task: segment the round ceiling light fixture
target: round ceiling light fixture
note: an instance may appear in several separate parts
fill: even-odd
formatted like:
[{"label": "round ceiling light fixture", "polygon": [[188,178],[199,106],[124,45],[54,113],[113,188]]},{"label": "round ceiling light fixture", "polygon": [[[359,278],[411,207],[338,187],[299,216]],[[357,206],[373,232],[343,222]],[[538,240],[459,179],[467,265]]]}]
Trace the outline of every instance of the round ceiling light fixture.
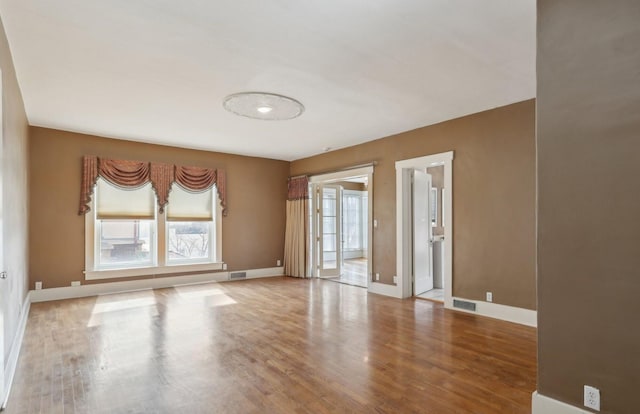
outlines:
[{"label": "round ceiling light fixture", "polygon": [[293,119],[301,115],[304,111],[304,106],[297,100],[286,96],[264,92],[243,92],[227,96],[223,101],[223,107],[228,111],[238,115],[254,119],[267,120],[286,120]]}]

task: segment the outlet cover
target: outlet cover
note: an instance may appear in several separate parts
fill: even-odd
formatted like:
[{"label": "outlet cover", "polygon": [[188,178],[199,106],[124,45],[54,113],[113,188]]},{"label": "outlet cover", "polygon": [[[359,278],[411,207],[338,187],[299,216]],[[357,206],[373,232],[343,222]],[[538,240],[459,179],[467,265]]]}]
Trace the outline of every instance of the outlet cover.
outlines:
[{"label": "outlet cover", "polygon": [[76,287],[81,285],[80,281],[73,281],[71,282],[71,286],[72,286]]},{"label": "outlet cover", "polygon": [[42,283],[41,281],[37,281],[36,283],[35,281],[35,290],[41,290],[42,288]]},{"label": "outlet cover", "polygon": [[393,283],[396,284],[397,284],[397,276],[393,276]]},{"label": "outlet cover", "polygon": [[486,292],[486,301],[488,302],[492,302],[492,292]]},{"label": "outlet cover", "polygon": [[584,406],[593,410],[600,411],[600,391],[596,388],[588,385],[584,385]]},{"label": "outlet cover", "polygon": [[278,267],[281,266],[281,260],[278,259],[277,261],[277,265]]},{"label": "outlet cover", "polygon": [[378,281],[380,280],[380,275],[381,274],[377,273],[375,275],[375,280]]}]

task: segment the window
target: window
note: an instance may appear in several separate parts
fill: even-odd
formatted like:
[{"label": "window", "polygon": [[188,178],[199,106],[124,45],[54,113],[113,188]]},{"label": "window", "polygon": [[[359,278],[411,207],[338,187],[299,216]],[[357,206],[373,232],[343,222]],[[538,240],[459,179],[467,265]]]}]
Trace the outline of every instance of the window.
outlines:
[{"label": "window", "polygon": [[99,247],[100,251],[97,257],[98,268],[132,267],[141,266],[149,266],[153,265],[154,237],[153,229],[155,222],[151,220],[98,220]]},{"label": "window", "polygon": [[167,207],[167,262],[172,263],[202,261],[211,261],[214,249],[213,232],[213,189],[199,193],[192,193],[175,183],[169,197],[169,203]]},{"label": "window", "polygon": [[86,246],[85,250],[86,268],[85,279],[98,279],[153,274],[172,273],[182,271],[213,270],[222,268],[221,257],[221,210],[218,206],[218,197],[215,187],[203,192],[190,192],[174,182],[164,214],[159,214],[155,194],[150,183],[135,189],[120,188],[100,178],[97,182],[90,212],[86,216]]},{"label": "window", "polygon": [[343,237],[345,250],[367,250],[367,219],[368,197],[366,191],[344,190],[343,195]]},{"label": "window", "polygon": [[115,186],[99,178],[96,188],[96,208],[95,233],[96,237],[95,250],[95,269],[104,269],[130,267],[151,266],[155,260],[155,197],[150,183],[136,189],[123,189]]}]

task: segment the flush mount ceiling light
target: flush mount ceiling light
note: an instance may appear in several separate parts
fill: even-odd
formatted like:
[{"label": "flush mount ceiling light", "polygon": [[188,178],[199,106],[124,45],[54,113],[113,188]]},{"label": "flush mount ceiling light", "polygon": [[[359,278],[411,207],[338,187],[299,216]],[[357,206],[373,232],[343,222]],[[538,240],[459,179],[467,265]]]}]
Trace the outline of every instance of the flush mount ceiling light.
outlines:
[{"label": "flush mount ceiling light", "polygon": [[304,106],[298,101],[292,98],[276,94],[261,92],[244,92],[233,94],[226,97],[223,102],[223,107],[228,111],[238,115],[255,119],[266,120],[287,120],[295,118],[301,115],[304,111]]}]

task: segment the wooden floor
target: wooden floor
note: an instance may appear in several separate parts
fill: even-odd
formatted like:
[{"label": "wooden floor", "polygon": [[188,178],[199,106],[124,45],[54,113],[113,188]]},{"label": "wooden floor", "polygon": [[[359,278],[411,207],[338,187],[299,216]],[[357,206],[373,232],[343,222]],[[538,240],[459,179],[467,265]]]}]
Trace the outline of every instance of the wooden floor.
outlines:
[{"label": "wooden floor", "polygon": [[367,293],[365,289],[327,281],[286,278],[271,278],[218,284],[206,284],[36,304],[32,305],[19,364],[6,413],[435,413],[530,413],[530,401],[536,378],[535,329],[443,309],[440,304],[414,299],[400,300]]},{"label": "wooden floor", "polygon": [[367,259],[360,258],[356,259],[344,259],[341,269],[341,275],[336,277],[328,277],[324,279],[335,282],[344,283],[356,286],[364,287],[368,287],[367,272]]}]

